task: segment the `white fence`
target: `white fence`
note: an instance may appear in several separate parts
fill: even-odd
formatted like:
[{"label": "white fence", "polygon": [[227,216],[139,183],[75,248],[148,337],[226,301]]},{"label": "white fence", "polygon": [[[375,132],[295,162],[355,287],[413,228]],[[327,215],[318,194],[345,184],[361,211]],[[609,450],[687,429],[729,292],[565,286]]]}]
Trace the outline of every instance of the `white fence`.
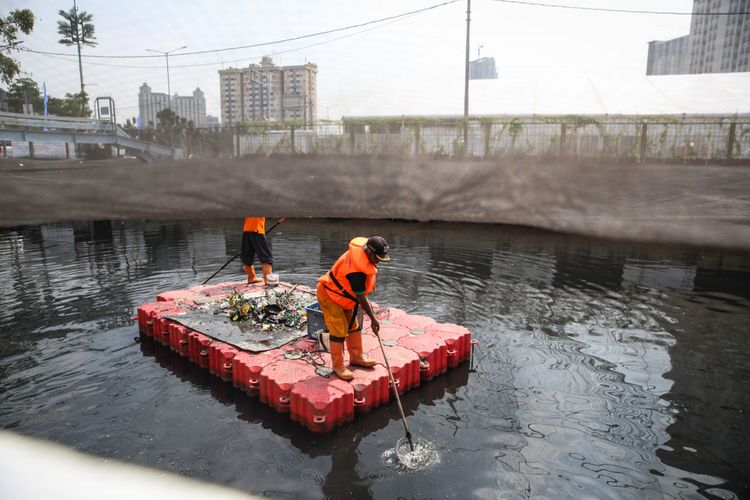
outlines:
[{"label": "white fence", "polygon": [[463,120],[447,120],[408,118],[378,119],[346,119],[340,123],[323,123],[306,127],[276,125],[254,126],[235,129],[233,155],[282,154],[365,154],[407,156],[457,156],[492,157],[515,156],[556,156],[584,158],[634,158],[659,160],[682,159],[713,160],[750,160],[750,115],[706,116],[604,116],[542,117],[532,116],[473,119],[464,127]]}]

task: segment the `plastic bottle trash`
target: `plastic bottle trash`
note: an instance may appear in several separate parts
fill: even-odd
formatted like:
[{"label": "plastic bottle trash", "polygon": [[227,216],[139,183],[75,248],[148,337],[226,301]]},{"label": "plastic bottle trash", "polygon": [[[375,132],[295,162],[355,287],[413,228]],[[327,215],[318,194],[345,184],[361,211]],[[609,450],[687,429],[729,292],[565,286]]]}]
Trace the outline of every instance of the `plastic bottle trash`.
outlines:
[{"label": "plastic bottle trash", "polygon": [[267,275],[266,279],[267,281],[267,285],[273,287],[273,286],[277,286],[279,283],[279,275],[274,273],[272,273]]}]

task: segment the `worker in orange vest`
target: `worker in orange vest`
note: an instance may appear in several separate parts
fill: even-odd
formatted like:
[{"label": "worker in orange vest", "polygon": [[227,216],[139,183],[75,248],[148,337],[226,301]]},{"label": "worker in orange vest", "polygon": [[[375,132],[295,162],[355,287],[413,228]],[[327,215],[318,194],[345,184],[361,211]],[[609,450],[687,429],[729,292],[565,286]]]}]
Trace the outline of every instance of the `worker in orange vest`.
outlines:
[{"label": "worker in orange vest", "polygon": [[362,349],[361,325],[357,322],[357,311],[359,306],[370,317],[373,332],[378,336],[380,326],[366,297],[375,290],[377,267],[378,263],[390,260],[388,253],[389,247],[385,239],[379,236],[367,237],[357,237],[351,240],[348,251],[341,255],[330,270],[318,280],[317,296],[330,337],[330,350],[333,370],[340,379],[351,380],[354,374],[344,365],[344,341],[350,354],[350,365],[366,367],[371,367],[377,363],[373,360],[368,358]]},{"label": "worker in orange vest", "polygon": [[[252,283],[267,282],[267,276],[272,273],[273,257],[265,233],[265,217],[244,217],[243,233],[240,252],[245,271],[247,275],[247,283]],[[262,265],[263,279],[258,278],[255,271],[254,262],[254,258],[256,254]]]}]

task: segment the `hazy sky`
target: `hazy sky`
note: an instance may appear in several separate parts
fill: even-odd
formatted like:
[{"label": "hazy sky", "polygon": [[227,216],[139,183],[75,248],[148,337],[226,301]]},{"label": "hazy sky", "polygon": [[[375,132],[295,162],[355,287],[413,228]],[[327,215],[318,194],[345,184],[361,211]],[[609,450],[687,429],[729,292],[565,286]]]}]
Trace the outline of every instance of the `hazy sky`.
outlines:
[{"label": "hazy sky", "polygon": [[[392,104],[427,97],[440,88],[453,97],[459,110],[463,99],[466,1],[460,1],[412,17],[318,37],[263,47],[185,56],[170,56],[171,91],[187,96],[198,86],[206,93],[208,114],[219,115],[219,68],[259,62],[262,55],[271,55],[277,64],[317,63],[319,70],[318,79],[319,117],[333,119],[363,108],[356,103],[368,102],[365,112],[377,114],[381,102],[373,101],[373,95]],[[159,1],[131,0],[127,2],[80,0],[78,8],[93,14],[98,46],[84,49],[84,55],[154,55],[145,49],[170,50],[186,44],[188,52],[267,42],[357,24],[438,4],[440,0],[404,0],[355,1],[351,0]],[[689,33],[690,16],[644,15],[579,11],[508,4],[489,0],[473,0],[471,32],[472,59],[481,44],[481,56],[495,56],[500,77],[531,75],[537,78],[563,78],[583,75],[631,78],[645,74],[648,41],[669,39]],[[57,43],[57,10],[70,8],[73,1],[10,0],[1,11],[30,7],[37,17],[34,33],[24,39],[28,48],[71,54],[70,58],[26,53],[17,54],[23,70],[40,83],[45,80],[49,95],[58,96],[79,90],[76,50]],[[84,59],[84,79],[92,96],[114,96],[120,121],[137,115],[137,88],[145,81],[157,92],[167,92],[166,71],[163,59]],[[543,0],[547,3],[600,7],[690,12],[692,0]]]}]

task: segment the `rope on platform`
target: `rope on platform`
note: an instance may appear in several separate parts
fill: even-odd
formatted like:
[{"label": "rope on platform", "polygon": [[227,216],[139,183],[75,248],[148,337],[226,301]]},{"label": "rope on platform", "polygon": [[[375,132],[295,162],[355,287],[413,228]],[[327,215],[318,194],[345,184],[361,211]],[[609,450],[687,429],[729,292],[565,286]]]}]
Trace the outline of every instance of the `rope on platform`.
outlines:
[{"label": "rope on platform", "polygon": [[320,354],[324,351],[317,349],[313,351],[309,351],[300,349],[294,349],[286,352],[283,356],[287,359],[298,359],[315,367],[316,374],[328,378],[332,375],[333,371],[332,369],[326,366],[326,362]]}]

